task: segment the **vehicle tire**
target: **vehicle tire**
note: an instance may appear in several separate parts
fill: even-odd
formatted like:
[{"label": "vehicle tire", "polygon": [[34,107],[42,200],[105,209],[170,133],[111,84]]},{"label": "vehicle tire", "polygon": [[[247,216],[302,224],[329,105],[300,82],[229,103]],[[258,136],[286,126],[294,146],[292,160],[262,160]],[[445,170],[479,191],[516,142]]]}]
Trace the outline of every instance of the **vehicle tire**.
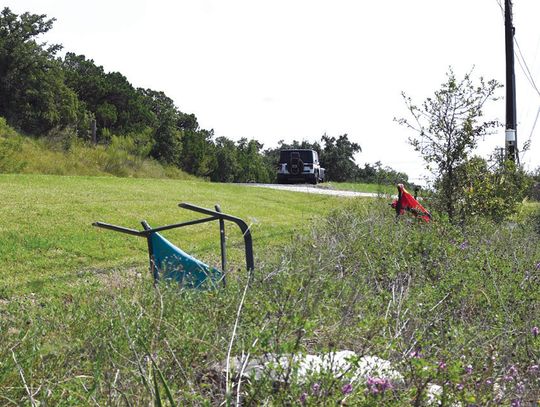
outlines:
[{"label": "vehicle tire", "polygon": [[311,181],[311,184],[316,185],[317,185],[319,180],[319,176],[318,173],[314,173],[313,178]]}]

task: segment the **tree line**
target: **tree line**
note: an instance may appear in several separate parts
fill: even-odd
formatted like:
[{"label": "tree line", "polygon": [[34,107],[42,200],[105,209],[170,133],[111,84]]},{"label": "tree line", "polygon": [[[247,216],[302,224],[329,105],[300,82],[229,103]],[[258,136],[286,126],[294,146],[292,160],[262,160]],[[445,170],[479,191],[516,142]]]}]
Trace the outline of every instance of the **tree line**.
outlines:
[{"label": "tree line", "polygon": [[294,141],[288,144],[281,140],[276,148],[264,149],[262,143],[244,138],[234,141],[225,137],[215,137],[213,131],[201,128],[195,115],[182,112],[164,92],[149,89],[135,88],[120,72],[107,72],[90,58],[69,51],[60,58],[61,45],[38,42],[39,36],[51,30],[55,19],[27,12],[19,15],[5,7],[0,14],[0,116],[4,117],[9,125],[30,136],[54,140],[70,138],[89,143],[111,144],[115,139],[122,138],[121,147],[129,146],[130,153],[155,159],[162,163],[175,166],[191,174],[221,182],[271,182],[275,179],[279,150],[286,148],[312,148],[318,151],[322,166],[327,169],[328,180],[390,183],[407,181],[407,176],[379,163],[367,164],[362,168],[356,165],[354,155],[361,151],[360,145],[351,141],[346,133],[335,137],[323,135],[319,142]]}]

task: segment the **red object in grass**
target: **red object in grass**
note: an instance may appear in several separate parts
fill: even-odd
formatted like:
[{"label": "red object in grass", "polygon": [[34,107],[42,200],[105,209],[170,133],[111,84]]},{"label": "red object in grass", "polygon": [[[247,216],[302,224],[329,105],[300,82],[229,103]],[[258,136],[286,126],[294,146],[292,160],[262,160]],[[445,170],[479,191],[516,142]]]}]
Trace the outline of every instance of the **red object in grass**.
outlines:
[{"label": "red object in grass", "polygon": [[403,184],[397,184],[398,192],[398,199],[392,202],[391,206],[396,209],[397,215],[403,215],[406,211],[422,219],[427,222],[431,221],[431,214],[404,188]]}]

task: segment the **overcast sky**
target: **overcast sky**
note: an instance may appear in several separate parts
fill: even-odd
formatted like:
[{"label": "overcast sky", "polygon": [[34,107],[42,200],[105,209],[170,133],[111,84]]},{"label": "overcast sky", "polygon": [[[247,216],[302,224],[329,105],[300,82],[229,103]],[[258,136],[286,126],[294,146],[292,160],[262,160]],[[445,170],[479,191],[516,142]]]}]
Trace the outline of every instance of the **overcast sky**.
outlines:
[{"label": "overcast sky", "polygon": [[[237,140],[242,137],[258,139],[267,147],[274,147],[279,140],[319,140],[322,134],[336,136],[345,133],[364,150],[357,158],[358,164],[380,162],[407,173],[415,181],[426,173],[421,159],[407,143],[410,132],[396,124],[392,118],[407,115],[401,96],[403,90],[419,103],[441,86],[450,65],[459,77],[474,68],[474,75],[505,82],[504,21],[498,0],[388,0],[370,1],[348,0],[99,0],[87,1],[65,0],[3,0],[3,4],[18,14],[27,11],[57,18],[54,27],[44,38],[49,42],[63,44],[64,50],[83,54],[108,71],[120,71],[134,86],[164,91],[182,111],[195,114],[202,128],[214,129],[216,135]],[[540,97],[529,83],[516,60],[518,125],[518,142],[520,146],[531,137],[531,149],[522,160],[530,170],[540,166],[540,120],[531,136],[535,119],[540,108]],[[540,0],[514,0],[514,21],[517,41],[534,79],[540,88]],[[504,128],[483,142],[479,153],[485,155],[504,143]],[[505,107],[503,99],[487,109],[491,117],[504,123]]]}]

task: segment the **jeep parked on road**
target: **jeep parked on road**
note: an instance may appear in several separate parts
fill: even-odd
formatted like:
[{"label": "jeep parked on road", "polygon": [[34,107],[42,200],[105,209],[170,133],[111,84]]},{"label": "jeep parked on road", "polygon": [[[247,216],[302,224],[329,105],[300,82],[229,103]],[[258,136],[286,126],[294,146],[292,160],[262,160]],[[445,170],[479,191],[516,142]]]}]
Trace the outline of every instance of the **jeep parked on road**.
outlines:
[{"label": "jeep parked on road", "polygon": [[277,178],[278,183],[290,183],[299,182],[315,184],[319,182],[323,182],[325,177],[325,169],[320,166],[319,159],[317,151],[308,149],[288,149],[286,150],[281,150]]}]

